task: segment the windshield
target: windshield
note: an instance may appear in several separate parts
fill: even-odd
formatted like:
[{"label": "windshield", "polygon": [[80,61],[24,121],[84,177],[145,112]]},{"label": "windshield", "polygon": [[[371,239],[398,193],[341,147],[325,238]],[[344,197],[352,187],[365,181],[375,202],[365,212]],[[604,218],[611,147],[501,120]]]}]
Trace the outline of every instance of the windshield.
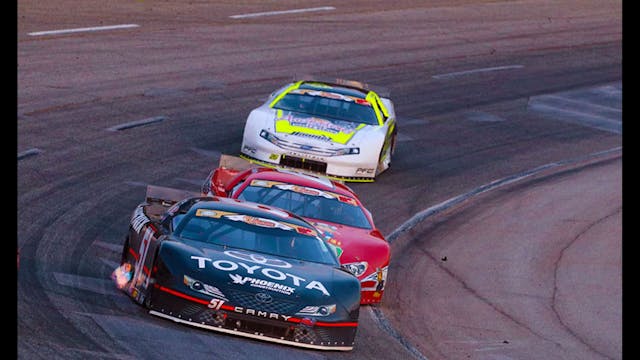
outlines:
[{"label": "windshield", "polygon": [[311,95],[308,93],[299,94],[293,93],[288,93],[273,106],[274,108],[289,111],[299,112],[308,114],[322,118],[328,118],[372,125],[378,125],[378,121],[375,112],[370,104],[362,99],[357,99],[358,101],[348,97],[349,100],[335,99],[317,95]]},{"label": "windshield", "polygon": [[191,212],[178,224],[174,235],[180,238],[228,247],[254,251],[273,255],[326,264],[336,265],[337,261],[331,249],[317,233],[314,229],[275,220],[222,211],[205,209],[199,209]]},{"label": "windshield", "polygon": [[316,219],[359,228],[372,229],[368,219],[362,209],[353,198],[321,190],[273,181],[266,181],[254,180],[239,194],[238,198],[281,208],[292,212],[303,217]]}]

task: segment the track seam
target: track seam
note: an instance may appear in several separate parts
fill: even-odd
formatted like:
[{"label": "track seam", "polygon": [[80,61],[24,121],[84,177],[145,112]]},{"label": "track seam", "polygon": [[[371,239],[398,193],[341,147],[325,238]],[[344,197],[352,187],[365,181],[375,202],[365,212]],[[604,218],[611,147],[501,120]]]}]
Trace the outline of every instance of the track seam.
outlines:
[{"label": "track seam", "polygon": [[556,307],[557,301],[557,295],[558,291],[557,282],[559,267],[565,252],[567,250],[586,233],[592,229],[595,226],[618,214],[622,211],[622,207],[619,207],[610,213],[585,227],[580,233],[576,235],[574,239],[562,249],[558,258],[554,264],[554,286],[552,298],[551,308],[558,321],[565,330],[591,351],[606,359],[613,360],[612,358],[597,349],[586,340],[572,330],[563,320]]}]

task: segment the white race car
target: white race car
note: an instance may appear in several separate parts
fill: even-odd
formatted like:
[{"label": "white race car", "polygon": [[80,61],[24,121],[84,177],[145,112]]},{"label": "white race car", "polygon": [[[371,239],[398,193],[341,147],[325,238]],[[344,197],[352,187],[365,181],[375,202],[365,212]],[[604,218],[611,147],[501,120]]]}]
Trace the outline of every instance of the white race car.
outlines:
[{"label": "white race car", "polygon": [[271,167],[290,168],[320,174],[333,179],[358,182],[372,182],[378,174],[389,168],[396,141],[397,126],[393,104],[386,93],[373,91],[365,84],[359,82],[337,79],[331,81],[306,79],[290,83],[271,94],[265,103],[250,112],[245,125],[240,156],[252,162]]}]

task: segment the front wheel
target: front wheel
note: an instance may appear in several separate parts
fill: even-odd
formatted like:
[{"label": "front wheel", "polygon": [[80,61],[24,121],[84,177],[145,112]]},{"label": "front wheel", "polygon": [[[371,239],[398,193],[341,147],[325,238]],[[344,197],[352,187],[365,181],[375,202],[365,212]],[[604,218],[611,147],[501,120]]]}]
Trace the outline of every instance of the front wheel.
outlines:
[{"label": "front wheel", "polygon": [[377,170],[376,175],[377,175],[390,168],[391,164],[391,157],[395,151],[396,135],[393,135],[389,146],[385,151],[384,147],[380,152]]}]

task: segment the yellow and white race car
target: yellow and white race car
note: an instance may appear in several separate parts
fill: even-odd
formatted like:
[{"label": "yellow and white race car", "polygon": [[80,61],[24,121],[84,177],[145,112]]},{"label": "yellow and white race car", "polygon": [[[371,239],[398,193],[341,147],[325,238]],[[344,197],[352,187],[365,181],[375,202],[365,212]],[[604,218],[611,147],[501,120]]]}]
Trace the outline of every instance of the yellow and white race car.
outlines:
[{"label": "yellow and white race car", "polygon": [[273,92],[265,103],[251,111],[245,123],[240,156],[252,162],[271,167],[293,168],[299,171],[315,173],[337,180],[357,182],[372,182],[378,174],[389,168],[397,137],[397,125],[393,103],[386,92],[372,90],[368,85],[359,82],[340,79],[330,80],[319,80],[310,78],[293,82]]}]

